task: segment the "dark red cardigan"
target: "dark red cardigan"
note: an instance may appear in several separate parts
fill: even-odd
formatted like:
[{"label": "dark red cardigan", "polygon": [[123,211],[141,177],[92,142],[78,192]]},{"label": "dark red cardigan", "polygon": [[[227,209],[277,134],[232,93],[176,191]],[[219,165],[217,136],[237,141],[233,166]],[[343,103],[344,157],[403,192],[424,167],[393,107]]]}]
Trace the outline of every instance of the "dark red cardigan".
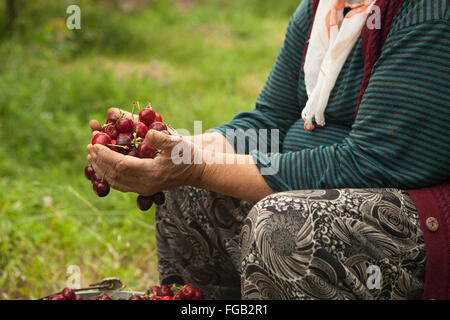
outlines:
[{"label": "dark red cardigan", "polygon": [[[425,285],[424,292],[422,296],[423,299],[450,299],[450,181],[442,184],[416,190],[407,190],[413,201],[418,212],[420,223],[423,233],[426,251],[426,256],[427,260],[426,264]],[[364,72],[356,113],[358,112],[359,106],[370,79],[372,70],[374,65],[380,56],[382,48],[386,39],[395,16],[402,5],[407,0],[377,0],[376,5],[380,7],[381,17],[381,29],[369,29],[365,25],[361,35],[362,39],[361,46],[364,63]],[[427,219],[431,217],[435,218],[438,223],[438,229],[435,230],[427,225]],[[314,16],[318,6],[319,0],[312,0],[312,12]],[[303,64],[308,46],[308,40],[304,49],[302,63]],[[309,38],[313,24],[311,24],[308,37]]]}]

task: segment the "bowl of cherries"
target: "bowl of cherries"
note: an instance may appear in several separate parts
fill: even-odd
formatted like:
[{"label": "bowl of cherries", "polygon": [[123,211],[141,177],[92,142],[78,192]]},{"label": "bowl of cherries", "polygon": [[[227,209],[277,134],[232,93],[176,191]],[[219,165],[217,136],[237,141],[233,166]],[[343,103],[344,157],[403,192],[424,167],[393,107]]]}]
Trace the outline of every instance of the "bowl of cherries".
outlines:
[{"label": "bowl of cherries", "polygon": [[88,288],[72,289],[67,287],[60,291],[50,295],[40,298],[40,300],[203,300],[203,293],[201,289],[193,287],[189,285],[179,285],[174,284],[170,285],[153,286],[144,292],[125,290],[123,286],[117,289],[109,289],[92,290],[92,285]]},{"label": "bowl of cherries", "polygon": [[[91,144],[100,144],[106,146],[116,152],[126,155],[141,158],[154,158],[158,156],[159,151],[155,149],[144,141],[145,136],[150,129],[156,130],[169,135],[175,133],[163,121],[161,115],[153,110],[149,102],[147,106],[139,111],[138,120],[135,121],[122,113],[110,115],[102,126],[101,131],[96,134],[91,140]],[[100,197],[104,197],[108,195],[110,191],[110,186],[104,177],[100,177],[95,171],[92,165],[87,165],[84,170],[86,178],[91,181],[94,193]],[[150,196],[137,195],[137,205],[141,211],[145,211],[149,210],[153,204],[162,205],[165,201],[165,197],[163,192],[159,192]],[[133,102],[133,112],[136,105],[140,109],[139,102]]]}]

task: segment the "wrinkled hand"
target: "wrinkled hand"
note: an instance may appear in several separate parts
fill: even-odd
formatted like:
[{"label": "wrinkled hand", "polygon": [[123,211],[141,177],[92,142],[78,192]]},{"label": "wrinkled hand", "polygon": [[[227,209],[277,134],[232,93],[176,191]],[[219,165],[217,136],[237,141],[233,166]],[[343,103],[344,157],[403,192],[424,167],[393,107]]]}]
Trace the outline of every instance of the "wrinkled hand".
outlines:
[{"label": "wrinkled hand", "polygon": [[[189,141],[184,139],[180,136],[174,135],[169,135],[150,129],[145,138],[145,142],[161,152],[153,159],[142,159],[117,153],[102,145],[94,145],[88,144],[87,149],[88,155],[87,159],[92,165],[96,173],[100,176],[104,177],[111,187],[122,192],[134,192],[144,196],[149,196],[161,191],[184,185],[191,185],[195,186],[199,184],[204,169],[202,163],[194,164],[193,159],[199,154],[201,154],[200,150]],[[187,156],[189,161],[174,163],[172,152],[176,156],[181,154]]]}]

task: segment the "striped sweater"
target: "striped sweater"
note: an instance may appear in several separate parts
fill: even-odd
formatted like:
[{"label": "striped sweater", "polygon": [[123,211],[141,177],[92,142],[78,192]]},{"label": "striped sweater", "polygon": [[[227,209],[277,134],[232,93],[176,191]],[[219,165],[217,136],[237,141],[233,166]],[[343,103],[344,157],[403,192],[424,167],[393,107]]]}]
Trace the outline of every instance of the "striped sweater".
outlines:
[{"label": "striped sweater", "polygon": [[450,48],[449,5],[447,0],[406,0],[396,15],[373,72],[359,108],[356,120],[355,115],[363,74],[364,65],[361,50],[361,38],[356,44],[343,67],[329,100],[325,115],[327,125],[305,132],[300,114],[307,100],[302,61],[302,55],[312,20],[311,0],[304,0],[294,14],[289,23],[284,43],[266,83],[257,100],[255,110],[238,114],[231,122],[214,129],[226,136],[227,130],[244,129],[279,129],[278,145],[267,137],[267,145],[278,148],[266,152],[251,147],[259,144],[258,137],[248,139],[243,143],[229,139],[237,151],[253,155],[260,171],[270,166],[278,168],[275,174],[263,174],[264,179],[274,191],[313,189],[361,187],[391,187],[410,189],[431,185],[447,180],[450,170],[450,99],[448,95],[450,79]]}]

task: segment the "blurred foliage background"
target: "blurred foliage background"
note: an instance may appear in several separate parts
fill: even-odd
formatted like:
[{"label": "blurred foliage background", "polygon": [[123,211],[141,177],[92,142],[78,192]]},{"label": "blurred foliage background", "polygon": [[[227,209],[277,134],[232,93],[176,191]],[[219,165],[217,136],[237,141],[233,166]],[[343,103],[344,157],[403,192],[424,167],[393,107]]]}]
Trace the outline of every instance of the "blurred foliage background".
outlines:
[{"label": "blurred foliage background", "polygon": [[[0,0],[0,299],[33,299],[58,290],[66,285],[67,265],[79,265],[82,286],[109,276],[120,277],[131,289],[142,290],[158,282],[153,221],[154,211],[143,213],[137,209],[134,194],[124,194],[114,191],[106,198],[97,198],[82,172],[86,162],[85,146],[90,142],[89,119],[106,120],[107,107],[115,106],[130,110],[132,100],[149,101],[174,128],[193,129],[193,120],[202,120],[204,130],[229,121],[235,113],[252,108],[281,46],[289,18],[299,4],[300,0],[122,0],[70,0]],[[66,9],[71,3],[81,7],[81,30],[68,30]]]}]

